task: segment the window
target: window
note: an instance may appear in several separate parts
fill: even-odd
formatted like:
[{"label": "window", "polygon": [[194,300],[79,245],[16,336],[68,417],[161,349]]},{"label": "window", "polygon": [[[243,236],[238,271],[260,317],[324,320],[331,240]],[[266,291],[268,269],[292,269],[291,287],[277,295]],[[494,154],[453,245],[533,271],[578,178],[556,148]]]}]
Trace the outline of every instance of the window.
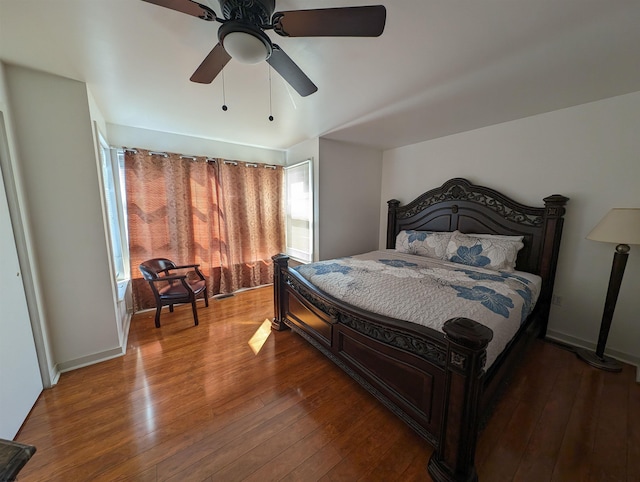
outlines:
[{"label": "window", "polygon": [[124,190],[124,156],[122,150],[112,150],[102,136],[98,134],[100,145],[100,153],[104,187],[107,216],[107,221],[111,245],[111,254],[117,282],[128,280],[128,254],[125,213],[123,201],[125,197]]},{"label": "window", "polygon": [[285,168],[286,221],[286,251],[288,255],[297,260],[304,262],[312,262],[313,248],[313,218],[312,163],[310,159]]}]

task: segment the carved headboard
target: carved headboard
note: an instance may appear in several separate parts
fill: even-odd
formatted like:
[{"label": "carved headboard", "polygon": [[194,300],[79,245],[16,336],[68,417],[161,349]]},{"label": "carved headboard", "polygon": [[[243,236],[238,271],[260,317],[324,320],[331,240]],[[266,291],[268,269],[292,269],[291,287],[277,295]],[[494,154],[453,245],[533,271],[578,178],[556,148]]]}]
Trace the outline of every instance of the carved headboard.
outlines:
[{"label": "carved headboard", "polygon": [[513,235],[522,235],[524,246],[518,255],[516,269],[537,274],[543,278],[543,290],[550,296],[552,289],[566,203],[569,199],[560,195],[554,195],[544,198],[544,207],[526,206],[515,201],[493,189],[473,184],[466,179],[454,178],[444,183],[441,187],[433,189],[421,195],[411,202],[403,206],[395,199],[388,202],[387,248],[394,248],[397,234],[403,230],[449,231],[459,230],[464,233]]}]

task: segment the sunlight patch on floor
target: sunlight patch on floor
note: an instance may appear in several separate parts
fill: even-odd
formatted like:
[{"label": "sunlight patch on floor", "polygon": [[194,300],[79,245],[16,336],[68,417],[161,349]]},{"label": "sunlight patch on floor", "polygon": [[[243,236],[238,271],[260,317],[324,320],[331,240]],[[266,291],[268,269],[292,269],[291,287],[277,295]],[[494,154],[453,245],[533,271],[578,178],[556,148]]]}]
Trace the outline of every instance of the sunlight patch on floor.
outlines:
[{"label": "sunlight patch on floor", "polygon": [[255,355],[257,355],[268,338],[271,332],[271,322],[269,319],[265,319],[258,329],[251,338],[248,343]]}]

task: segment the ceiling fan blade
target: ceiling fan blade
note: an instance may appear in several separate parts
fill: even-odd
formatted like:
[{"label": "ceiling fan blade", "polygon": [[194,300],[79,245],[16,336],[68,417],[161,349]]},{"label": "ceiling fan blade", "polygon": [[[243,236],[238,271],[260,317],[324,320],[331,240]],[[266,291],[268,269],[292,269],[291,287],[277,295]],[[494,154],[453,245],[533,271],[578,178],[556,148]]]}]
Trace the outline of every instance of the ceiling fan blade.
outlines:
[{"label": "ceiling fan blade", "polygon": [[211,51],[192,75],[190,79],[193,82],[208,84],[212,82],[229,61],[231,57],[224,49],[219,42]]},{"label": "ceiling fan blade", "polygon": [[217,20],[215,12],[208,7],[189,0],[143,0],[143,1],[171,9],[179,12],[194,16],[209,21]]},{"label": "ceiling fan blade", "polygon": [[292,37],[335,36],[368,37],[375,37],[381,35],[384,29],[386,18],[386,8],[380,4],[375,6],[367,6],[287,11],[275,13],[273,17],[274,31],[280,35]]},{"label": "ceiling fan blade", "polygon": [[317,91],[317,87],[284,51],[277,45],[273,43],[273,50],[271,56],[266,60],[303,98]]}]

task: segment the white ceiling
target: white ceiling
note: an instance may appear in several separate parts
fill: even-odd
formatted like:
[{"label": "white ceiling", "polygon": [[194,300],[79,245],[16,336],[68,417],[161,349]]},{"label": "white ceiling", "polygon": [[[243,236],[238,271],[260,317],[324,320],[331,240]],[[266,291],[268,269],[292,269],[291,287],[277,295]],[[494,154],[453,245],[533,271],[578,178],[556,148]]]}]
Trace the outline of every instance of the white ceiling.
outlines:
[{"label": "white ceiling", "polygon": [[[282,150],[306,139],[321,136],[387,149],[626,93],[640,91],[640,0],[479,0],[277,0],[275,11],[384,3],[388,11],[385,32],[379,38],[284,38],[268,33],[320,88],[316,93],[303,99],[273,71],[272,75],[272,112],[276,120],[269,122],[269,65],[243,65],[231,59],[224,72],[227,112],[222,112],[223,94],[221,76],[209,85],[193,84],[188,78],[215,44],[218,25],[138,0],[0,0],[0,60],[86,82],[107,122]],[[221,16],[218,0],[201,0],[215,10]]]}]

